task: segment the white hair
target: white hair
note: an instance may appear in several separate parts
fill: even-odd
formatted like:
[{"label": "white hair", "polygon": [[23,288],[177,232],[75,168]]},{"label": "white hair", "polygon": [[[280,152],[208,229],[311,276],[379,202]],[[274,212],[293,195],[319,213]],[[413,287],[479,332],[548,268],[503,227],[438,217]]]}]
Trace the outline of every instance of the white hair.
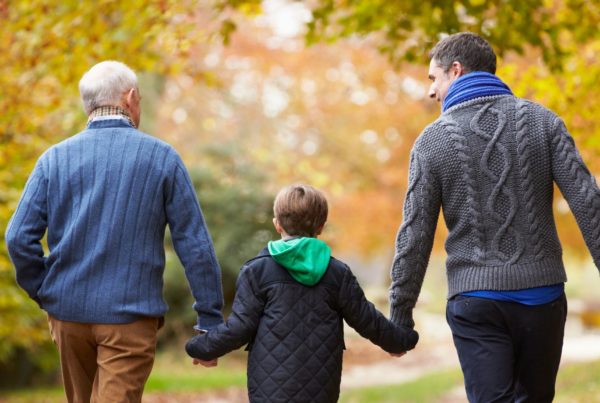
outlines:
[{"label": "white hair", "polygon": [[132,88],[137,88],[137,77],[133,70],[123,63],[115,61],[104,61],[95,65],[84,74],[79,82],[79,90],[85,111],[88,115],[95,109],[101,106],[118,106],[121,100],[122,94]]}]

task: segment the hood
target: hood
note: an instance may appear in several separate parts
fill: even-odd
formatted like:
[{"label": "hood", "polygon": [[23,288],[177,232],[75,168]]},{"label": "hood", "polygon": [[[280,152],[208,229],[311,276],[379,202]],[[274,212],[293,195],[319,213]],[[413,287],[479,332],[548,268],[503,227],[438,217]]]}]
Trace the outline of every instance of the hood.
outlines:
[{"label": "hood", "polygon": [[326,243],[315,238],[305,237],[286,240],[270,241],[268,244],[268,249],[271,255],[276,262],[286,268],[292,277],[301,284],[308,286],[312,286],[318,283],[325,273],[330,261],[331,253],[330,249]]}]

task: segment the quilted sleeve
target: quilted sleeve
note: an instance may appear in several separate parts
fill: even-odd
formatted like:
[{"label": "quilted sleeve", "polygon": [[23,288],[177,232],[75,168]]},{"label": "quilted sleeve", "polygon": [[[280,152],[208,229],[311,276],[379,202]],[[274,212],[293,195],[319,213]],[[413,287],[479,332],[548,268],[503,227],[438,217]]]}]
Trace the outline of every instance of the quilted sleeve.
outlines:
[{"label": "quilted sleeve", "polygon": [[240,273],[236,286],[236,293],[232,308],[232,312],[224,323],[214,328],[210,329],[207,333],[195,336],[188,341],[185,348],[189,356],[203,360],[212,360],[247,344],[255,335],[264,307],[264,302],[254,284],[250,275],[251,270],[244,268]]},{"label": "quilted sleeve", "polygon": [[400,353],[414,348],[418,340],[418,333],[409,327],[396,325],[390,321],[367,300],[361,287],[352,272],[348,269],[344,276],[341,289],[340,288],[339,302],[342,314],[347,323],[361,335],[380,347],[390,353]]}]

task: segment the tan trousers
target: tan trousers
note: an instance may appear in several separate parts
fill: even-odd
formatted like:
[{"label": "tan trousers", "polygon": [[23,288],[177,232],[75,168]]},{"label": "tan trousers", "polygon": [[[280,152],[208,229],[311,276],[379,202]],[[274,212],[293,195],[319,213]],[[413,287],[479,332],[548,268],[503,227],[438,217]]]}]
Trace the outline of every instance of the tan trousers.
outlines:
[{"label": "tan trousers", "polygon": [[156,347],[157,332],[162,320],[158,318],[144,318],[128,324],[92,324],[64,321],[48,316],[51,337],[59,349],[62,376],[67,397],[69,403],[140,402],[145,384],[150,374],[153,365]]}]

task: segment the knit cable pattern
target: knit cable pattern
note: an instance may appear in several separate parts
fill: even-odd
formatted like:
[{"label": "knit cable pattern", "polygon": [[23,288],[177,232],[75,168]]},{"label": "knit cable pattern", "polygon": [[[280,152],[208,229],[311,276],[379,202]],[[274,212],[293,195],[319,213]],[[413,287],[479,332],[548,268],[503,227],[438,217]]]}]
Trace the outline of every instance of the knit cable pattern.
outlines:
[{"label": "knit cable pattern", "polygon": [[467,188],[467,199],[468,211],[471,225],[477,244],[472,246],[476,261],[486,261],[485,249],[483,248],[484,242],[484,232],[482,226],[483,222],[477,201],[478,186],[477,185],[475,172],[473,168],[473,164],[472,153],[466,137],[462,129],[452,119],[446,118],[441,120],[441,126],[449,135],[453,143],[453,146],[461,163],[463,180]]},{"label": "knit cable pattern", "polygon": [[[507,121],[506,115],[498,109],[492,107],[492,103],[488,103],[476,113],[470,123],[471,130],[488,142],[480,162],[483,173],[493,182],[494,186],[486,202],[486,210],[490,215],[500,226],[492,240],[491,248],[496,257],[507,264],[515,263],[524,251],[524,245],[522,237],[512,226],[518,208],[518,200],[512,189],[507,186],[507,181],[512,165],[511,155],[507,147],[499,140]],[[480,122],[487,113],[494,114],[498,121],[497,125],[493,133],[483,129]],[[505,253],[501,249],[501,242],[505,236],[513,237],[516,247],[512,254]],[[501,194],[509,200],[510,207],[507,214],[501,214],[498,210],[498,199]],[[498,175],[492,168],[491,161],[492,154],[501,156],[502,170]]]},{"label": "knit cable pattern", "polygon": [[524,193],[524,201],[529,229],[529,237],[536,260],[540,260],[544,258],[544,251],[541,236],[541,231],[540,218],[536,206],[531,161],[532,151],[528,136],[529,127],[528,120],[528,103],[520,99],[516,104],[516,130],[517,148],[519,163],[519,172],[522,183],[522,190]]},{"label": "knit cable pattern", "polygon": [[392,269],[392,318],[397,323],[410,324],[412,311],[419,293],[417,286],[426,269],[421,261],[430,251],[430,237],[443,203],[444,220],[448,227],[446,271],[448,282],[448,297],[475,290],[505,291],[538,287],[566,282],[566,275],[553,215],[553,182],[557,184],[572,210],[594,260],[600,269],[600,192],[593,177],[587,169],[560,118],[543,106],[507,94],[465,101],[449,109],[423,131],[414,146],[403,226],[398,234],[395,259]]},{"label": "knit cable pattern", "polygon": [[555,134],[552,140],[552,145],[560,159],[565,163],[567,170],[579,192],[584,196],[585,208],[589,218],[589,225],[592,237],[589,241],[597,251],[600,247],[600,193],[594,179],[585,166],[575,147],[573,139],[567,132],[561,119],[558,118],[554,121],[552,130]]},{"label": "knit cable pattern", "polygon": [[[401,269],[411,264],[407,260],[407,256],[417,256],[412,253],[416,245],[416,238],[413,229],[413,223],[417,220],[418,209],[414,207],[418,205],[417,195],[415,191],[421,172],[420,165],[414,153],[411,155],[409,180],[404,207],[403,222],[399,230],[396,245],[396,254],[394,258],[394,265],[392,268],[392,277],[393,281],[390,294],[393,305],[402,297],[396,293],[398,286],[403,286],[410,281],[410,277],[405,275],[407,272]],[[413,287],[403,287],[412,294]],[[416,300],[417,295],[410,295],[409,298]]]},{"label": "knit cable pattern", "polygon": [[[390,295],[392,303],[392,312],[397,308],[401,309],[403,314],[408,314],[406,310],[412,309],[417,298],[424,278],[434,237],[439,212],[435,213],[437,200],[432,196],[436,192],[431,174],[428,169],[427,164],[417,152],[413,151],[411,156],[409,185],[407,191],[404,212],[403,224],[399,230],[392,272],[393,281]],[[413,326],[412,318],[401,317],[402,323],[409,326]],[[397,292],[401,288],[403,292]]]}]

